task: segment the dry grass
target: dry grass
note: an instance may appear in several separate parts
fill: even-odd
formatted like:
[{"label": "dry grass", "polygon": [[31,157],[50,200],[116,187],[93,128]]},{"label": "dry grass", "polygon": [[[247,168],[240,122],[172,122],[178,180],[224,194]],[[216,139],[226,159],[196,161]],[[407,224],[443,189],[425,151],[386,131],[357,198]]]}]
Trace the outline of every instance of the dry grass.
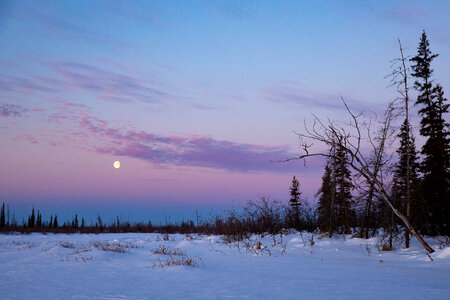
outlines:
[{"label": "dry grass", "polygon": [[156,238],[156,241],[174,241],[175,239],[176,238],[172,236],[172,238],[169,234],[165,233],[160,235],[159,234]]},{"label": "dry grass", "polygon": [[139,248],[139,247],[136,243],[128,242],[121,243],[119,242],[111,242],[113,243],[108,242],[104,242],[96,240],[97,241],[92,241],[91,240],[90,245],[100,250],[104,251],[120,253],[127,253],[129,248]]},{"label": "dry grass", "polygon": [[169,249],[171,248],[166,247],[163,245],[159,245],[158,249],[153,250],[152,252],[153,254],[168,255],[173,256],[171,255],[178,256],[185,256],[185,253],[179,248]]},{"label": "dry grass", "polygon": [[81,248],[77,249],[70,254],[73,255],[79,254],[83,253],[90,252],[93,250],[90,248],[82,248],[80,249]]},{"label": "dry grass", "polygon": [[198,235],[186,234],[185,237],[186,240],[201,240],[201,239]]},{"label": "dry grass", "polygon": [[17,246],[17,250],[23,250],[30,249],[37,246],[37,243],[28,241],[16,241],[14,240],[9,243],[15,246]]},{"label": "dry grass", "polygon": [[178,266],[180,266],[199,267],[198,259],[191,258],[185,255],[181,256],[177,256],[175,257],[173,256],[169,256],[168,260],[164,262],[163,262],[158,258],[157,262],[153,263],[152,268],[160,268]]},{"label": "dry grass", "polygon": [[56,243],[57,246],[70,249],[74,249],[77,247],[71,242],[64,241],[60,241]]}]

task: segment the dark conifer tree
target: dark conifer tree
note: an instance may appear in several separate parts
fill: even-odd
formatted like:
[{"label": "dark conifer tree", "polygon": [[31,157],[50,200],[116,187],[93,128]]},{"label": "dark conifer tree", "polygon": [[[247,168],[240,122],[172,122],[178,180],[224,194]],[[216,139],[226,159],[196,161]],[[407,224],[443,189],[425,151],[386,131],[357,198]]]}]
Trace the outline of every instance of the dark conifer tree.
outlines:
[{"label": "dark conifer tree", "polygon": [[34,207],[32,208],[32,212],[30,216],[29,215],[28,223],[28,227],[30,228],[34,228],[36,224],[36,219]]},{"label": "dark conifer tree", "polygon": [[42,214],[41,216],[39,209],[37,213],[36,223],[36,227],[41,227],[42,225]]},{"label": "dark conifer tree", "polygon": [[[411,213],[409,222],[410,221],[414,228],[420,228],[419,225],[424,223],[424,213],[425,209],[423,201],[420,200],[419,193],[419,186],[420,184],[418,172],[419,167],[418,160],[418,155],[416,151],[414,137],[410,135],[408,143],[408,138],[406,120],[405,121],[400,128],[400,132],[398,135],[400,141],[400,145],[397,151],[399,159],[395,166],[394,173],[394,177],[395,189],[392,191],[396,193],[395,197],[400,208],[405,215],[407,215],[407,201],[406,197],[407,191],[407,161],[409,155],[409,186],[411,191],[410,200],[410,209]],[[410,150],[408,151],[407,146],[409,145]]]},{"label": "dark conifer tree", "polygon": [[351,220],[353,217],[354,213],[352,209],[352,198],[351,191],[353,188],[351,177],[351,173],[348,167],[348,158],[343,148],[338,146],[336,152],[336,167],[335,171],[336,191],[336,196],[337,220],[337,225],[347,234],[351,233],[350,230]]},{"label": "dark conifer tree", "polygon": [[429,48],[429,42],[424,30],[418,48],[418,54],[410,60],[416,64],[412,66],[413,72],[412,74],[416,79],[414,86],[419,93],[416,104],[421,106],[419,113],[422,118],[421,123],[420,134],[428,138],[420,151],[424,157],[420,167],[423,174],[422,188],[423,196],[427,204],[429,213],[430,231],[433,234],[450,234],[450,194],[449,190],[450,170],[450,153],[449,126],[445,119],[445,115],[448,111],[448,105],[444,96],[442,89],[439,85],[433,87],[431,76],[433,72],[431,65],[432,62],[438,55],[431,52]]},{"label": "dark conifer tree", "polygon": [[51,228],[53,227],[53,218],[52,214],[49,222],[48,225],[49,228]]},{"label": "dark conifer tree", "polygon": [[290,192],[291,197],[289,201],[289,204],[294,215],[295,221],[295,226],[299,226],[299,211],[301,203],[300,204],[300,199],[301,193],[299,189],[300,184],[299,183],[299,182],[294,175],[291,183]]},{"label": "dark conifer tree", "polygon": [[328,159],[322,178],[322,184],[319,190],[316,194],[316,197],[319,197],[317,210],[318,214],[318,225],[320,230],[324,231],[328,231],[331,238],[335,225],[335,207],[334,196],[336,192],[336,188],[333,180],[332,179],[334,175],[333,172],[333,161]]},{"label": "dark conifer tree", "polygon": [[53,228],[58,228],[59,226],[58,221],[56,213],[53,221]]},{"label": "dark conifer tree", "polygon": [[10,213],[10,209],[9,204],[6,207],[6,212],[7,216],[6,225],[8,228],[11,224]]},{"label": "dark conifer tree", "polygon": [[0,217],[0,227],[4,227],[6,226],[5,209],[5,204],[3,203],[1,208]]},{"label": "dark conifer tree", "polygon": [[76,213],[74,220],[74,226],[73,227],[77,229],[79,225],[79,223],[77,214]]}]

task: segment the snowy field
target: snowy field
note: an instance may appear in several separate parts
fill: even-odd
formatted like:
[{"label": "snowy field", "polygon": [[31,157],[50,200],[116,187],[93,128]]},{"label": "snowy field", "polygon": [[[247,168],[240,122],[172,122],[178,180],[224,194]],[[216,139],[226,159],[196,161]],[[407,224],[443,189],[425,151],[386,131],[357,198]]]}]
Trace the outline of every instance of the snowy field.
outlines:
[{"label": "snowy field", "polygon": [[380,253],[376,239],[363,240],[340,236],[331,239],[314,237],[315,244],[311,247],[309,233],[281,236],[255,236],[244,242],[227,243],[219,236],[140,234],[130,234],[68,235],[62,234],[0,235],[0,299],[231,299],[450,299],[450,246],[443,247],[437,239],[426,239],[436,251],[431,255],[433,262],[414,239],[411,249]]}]

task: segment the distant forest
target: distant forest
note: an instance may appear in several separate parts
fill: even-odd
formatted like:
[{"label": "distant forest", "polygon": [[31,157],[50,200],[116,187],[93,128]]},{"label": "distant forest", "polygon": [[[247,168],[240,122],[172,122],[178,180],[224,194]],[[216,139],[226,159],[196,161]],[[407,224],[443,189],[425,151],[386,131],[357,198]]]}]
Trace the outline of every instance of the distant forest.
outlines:
[{"label": "distant forest", "polygon": [[[406,56],[399,39],[399,57],[392,61],[392,73],[388,76],[399,97],[388,104],[382,120],[373,120],[363,112],[354,114],[342,99],[351,121],[343,125],[329,120],[325,122],[315,117],[313,124],[302,133],[298,133],[303,151],[298,157],[288,158],[284,162],[316,156],[326,157],[327,161],[323,173],[321,186],[317,193],[318,204],[315,210],[302,196],[300,181],[294,176],[290,189],[291,200],[285,202],[273,201],[263,196],[257,201],[248,203],[241,212],[230,210],[209,220],[196,219],[179,223],[154,226],[151,222],[129,224],[118,219],[114,222],[105,223],[99,216],[94,224],[87,225],[83,217],[75,216],[71,222],[60,223],[57,214],[44,221],[40,211],[33,208],[27,220],[18,225],[5,203],[1,206],[0,232],[104,233],[135,232],[187,233],[221,234],[238,241],[253,233],[264,234],[276,234],[291,229],[314,231],[318,230],[324,235],[331,237],[335,234],[352,234],[356,237],[368,239],[383,231],[385,250],[392,249],[394,241],[400,241],[408,249],[412,233],[429,252],[433,252],[420,235],[450,235],[450,125],[447,119],[449,106],[442,86],[433,79],[432,61],[439,55],[431,51],[425,30],[420,39],[416,54],[412,57]],[[419,152],[416,148],[413,127],[419,127],[420,134],[426,141]],[[410,107],[417,106],[420,124],[411,124]],[[312,152],[312,142],[319,142],[328,147],[326,152]],[[396,139],[399,143],[396,153],[389,153],[389,147]],[[363,151],[363,143],[371,146],[371,151]],[[416,100],[411,98],[412,89],[417,92]],[[401,124],[398,129],[392,124],[399,119]]]}]

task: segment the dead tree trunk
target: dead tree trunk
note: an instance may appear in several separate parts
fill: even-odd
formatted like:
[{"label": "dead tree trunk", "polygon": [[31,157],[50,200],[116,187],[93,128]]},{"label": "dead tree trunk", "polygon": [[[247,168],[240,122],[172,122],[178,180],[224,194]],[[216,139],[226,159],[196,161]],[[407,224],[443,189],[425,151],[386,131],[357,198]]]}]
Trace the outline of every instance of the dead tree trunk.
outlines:
[{"label": "dead tree trunk", "polygon": [[[399,47],[401,55],[401,60],[402,64],[401,68],[402,82],[404,86],[404,93],[402,93],[404,98],[405,110],[405,120],[407,140],[406,145],[407,150],[406,173],[406,205],[407,203],[406,212],[406,218],[410,221],[411,198],[410,197],[410,158],[411,152],[410,137],[409,114],[409,104],[408,87],[407,78],[408,78],[403,49],[401,44],[400,39],[398,39]],[[410,239],[410,233],[408,227],[405,231],[405,247],[409,249]]]}]

